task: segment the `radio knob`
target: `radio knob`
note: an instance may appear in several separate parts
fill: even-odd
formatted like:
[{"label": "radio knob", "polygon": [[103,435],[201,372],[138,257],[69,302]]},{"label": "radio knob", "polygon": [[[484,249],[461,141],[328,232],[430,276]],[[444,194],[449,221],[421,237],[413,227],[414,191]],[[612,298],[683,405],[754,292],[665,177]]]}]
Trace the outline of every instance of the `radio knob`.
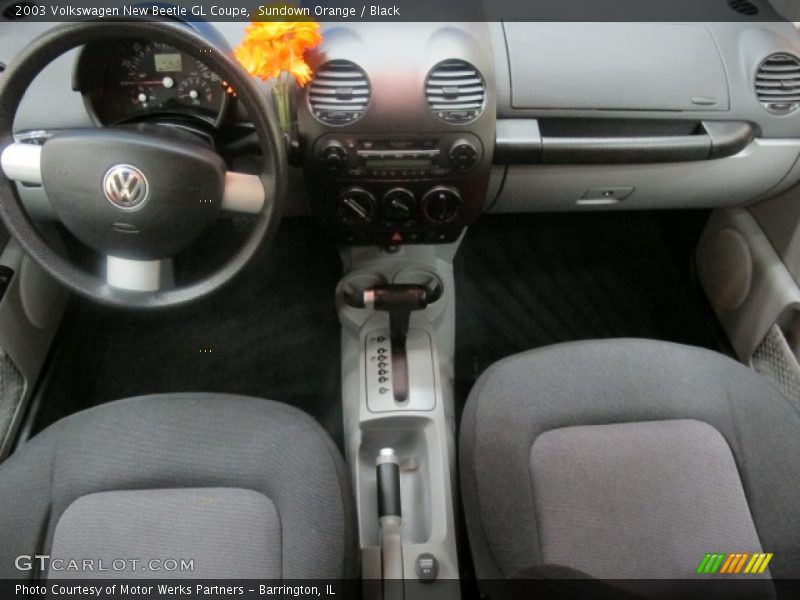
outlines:
[{"label": "radio knob", "polygon": [[442,225],[447,224],[455,220],[461,212],[462,204],[462,200],[459,193],[455,188],[444,186],[438,186],[428,191],[422,199],[422,211],[425,217],[431,222],[438,225]]},{"label": "radio knob", "polygon": [[329,174],[334,175],[341,173],[347,167],[348,161],[348,153],[342,144],[334,139],[326,143],[319,156],[321,162]]},{"label": "radio knob", "polygon": [[375,198],[371,193],[363,189],[354,187],[348,189],[339,196],[338,201],[338,216],[340,221],[345,225],[352,227],[363,227],[368,225],[372,221],[375,210]]},{"label": "radio knob", "polygon": [[474,144],[468,139],[462,138],[455,141],[450,147],[448,153],[448,157],[451,165],[458,170],[465,170],[470,168],[477,162],[478,156],[478,152]]},{"label": "radio knob", "polygon": [[382,215],[386,218],[392,220],[403,220],[409,218],[414,212],[416,201],[412,192],[407,189],[398,187],[391,189],[383,196],[381,208]]}]

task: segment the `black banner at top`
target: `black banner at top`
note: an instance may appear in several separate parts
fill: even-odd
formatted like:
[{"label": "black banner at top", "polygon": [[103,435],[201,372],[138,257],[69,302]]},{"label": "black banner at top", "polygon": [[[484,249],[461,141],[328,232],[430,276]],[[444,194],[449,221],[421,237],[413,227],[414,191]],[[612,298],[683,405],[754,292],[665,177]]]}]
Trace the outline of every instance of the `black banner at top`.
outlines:
[{"label": "black banner at top", "polygon": [[0,20],[54,22],[96,19],[133,20],[143,18],[166,20],[240,21],[265,20],[312,20],[324,22],[389,22],[558,21],[774,21],[781,20],[800,21],[800,2],[796,0],[471,0],[302,0],[295,2],[276,2],[269,0],[173,0],[169,1],[61,0],[0,0]]}]

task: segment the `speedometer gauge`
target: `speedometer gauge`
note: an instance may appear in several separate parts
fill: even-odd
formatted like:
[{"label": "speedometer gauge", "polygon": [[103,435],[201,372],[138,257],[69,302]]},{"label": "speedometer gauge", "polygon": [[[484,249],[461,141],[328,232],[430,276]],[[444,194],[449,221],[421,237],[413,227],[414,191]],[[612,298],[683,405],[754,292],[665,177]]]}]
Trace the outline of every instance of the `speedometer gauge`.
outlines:
[{"label": "speedometer gauge", "polygon": [[[119,40],[111,44],[87,47],[81,60],[85,67],[78,72],[94,80],[90,86],[82,85],[82,91],[90,90],[87,99],[98,120],[105,125],[164,115],[181,115],[197,117],[217,123],[230,99],[223,87],[219,76],[202,63],[188,54],[159,42]],[[90,74],[86,63],[94,65],[95,75]],[[97,76],[98,66],[102,71],[102,76]]]}]

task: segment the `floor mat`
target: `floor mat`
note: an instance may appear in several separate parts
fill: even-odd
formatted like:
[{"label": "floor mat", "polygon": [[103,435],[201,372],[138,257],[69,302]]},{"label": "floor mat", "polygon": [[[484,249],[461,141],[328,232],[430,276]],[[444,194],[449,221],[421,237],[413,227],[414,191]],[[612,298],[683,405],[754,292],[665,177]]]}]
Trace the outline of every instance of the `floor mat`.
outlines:
[{"label": "floor mat", "polygon": [[[76,298],[59,334],[41,409],[34,423],[34,432],[67,415],[96,404],[134,395],[163,392],[204,391],[248,394],[290,403],[314,415],[341,445],[342,435],[340,388],[340,334],[333,297],[342,270],[336,248],[310,220],[286,220],[263,263],[221,293],[198,304],[164,313],[140,314],[102,308]],[[496,360],[529,349],[569,340],[643,336],[723,350],[715,319],[691,271],[691,256],[706,216],[705,212],[682,213],[613,213],[546,215],[483,216],[468,232],[455,260],[457,308],[457,397],[464,399],[478,375]],[[201,253],[190,254],[199,263]]]},{"label": "floor mat", "polygon": [[334,290],[342,271],[336,248],[310,220],[285,220],[272,246],[261,263],[216,296],[197,304],[161,313],[139,313],[106,309],[76,298],[61,328],[51,363],[52,367],[42,404],[33,427],[35,433],[64,416],[96,404],[142,394],[193,391],[224,392],[250,395],[286,402],[312,414],[341,446],[342,428],[340,369],[340,331],[334,301]]},{"label": "floor mat", "polygon": [[515,353],[560,342],[593,338],[643,337],[721,349],[714,316],[692,274],[692,254],[708,213],[698,212],[614,213],[484,216],[467,233],[455,261],[457,309],[456,371],[462,399],[479,374],[495,361]]}]

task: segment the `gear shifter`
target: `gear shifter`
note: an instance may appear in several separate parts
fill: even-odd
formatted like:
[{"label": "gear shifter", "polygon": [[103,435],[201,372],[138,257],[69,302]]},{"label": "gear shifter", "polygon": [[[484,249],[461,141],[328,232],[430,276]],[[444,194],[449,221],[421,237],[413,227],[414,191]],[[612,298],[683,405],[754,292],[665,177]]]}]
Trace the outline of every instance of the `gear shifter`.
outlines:
[{"label": "gear shifter", "polygon": [[363,299],[365,307],[371,307],[376,310],[389,312],[390,322],[392,379],[395,402],[400,403],[408,400],[409,388],[408,365],[406,351],[406,340],[409,328],[410,312],[417,310],[421,310],[427,307],[429,300],[428,288],[420,285],[406,284],[391,284],[372,287],[363,292]]}]

